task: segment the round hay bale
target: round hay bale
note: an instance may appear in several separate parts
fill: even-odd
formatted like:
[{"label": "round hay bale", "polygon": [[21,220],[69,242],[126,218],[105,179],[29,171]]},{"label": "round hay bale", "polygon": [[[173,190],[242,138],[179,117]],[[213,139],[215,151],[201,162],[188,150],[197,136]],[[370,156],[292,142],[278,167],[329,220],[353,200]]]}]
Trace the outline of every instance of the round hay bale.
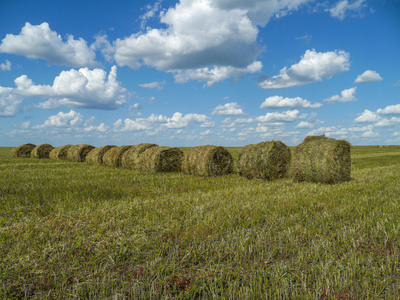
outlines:
[{"label": "round hay bale", "polygon": [[256,178],[266,180],[271,180],[288,177],[288,172],[290,167],[291,157],[291,151],[282,141],[269,141],[267,142],[263,142],[256,144],[251,144],[244,147],[239,154],[238,158],[237,167],[239,174],[249,179]]},{"label": "round hay bale", "polygon": [[95,147],[91,145],[85,144],[77,144],[79,145],[74,145],[69,148],[67,156],[67,160],[73,162],[84,162],[86,158],[86,157]]},{"label": "round hay bale", "polygon": [[107,151],[117,146],[111,145],[107,145],[105,146],[104,146],[96,148],[89,152],[90,153],[86,156],[86,160],[85,160],[87,164],[96,165],[102,165],[103,163],[103,158]]},{"label": "round hay bale", "polygon": [[294,149],[293,154],[291,168],[291,174],[295,182],[301,182],[305,181],[309,182],[330,183],[349,181],[351,173],[351,147],[350,143],[344,140],[338,140],[322,136],[313,136],[311,137],[306,137],[305,140]]},{"label": "round hay bale", "polygon": [[31,158],[41,159],[45,158],[49,158],[50,151],[51,152],[54,148],[52,145],[48,144],[41,144],[34,148],[31,153]]},{"label": "round hay bale", "polygon": [[132,147],[134,147],[131,145],[124,145],[126,146],[115,147],[110,149],[104,154],[103,159],[103,165],[105,165],[113,167],[121,167],[121,159],[123,154]]},{"label": "round hay bale", "polygon": [[59,147],[54,148],[50,153],[49,155],[50,159],[59,160],[67,160],[68,151],[72,146],[71,144],[67,144]]},{"label": "round hay bale", "polygon": [[179,149],[175,147],[159,146],[156,146],[149,148],[142,153],[139,158],[138,165],[139,170],[143,172],[148,172],[152,173],[161,172],[177,172],[181,171],[181,166],[182,162],[183,152]]},{"label": "round hay bale", "polygon": [[31,156],[31,152],[36,146],[36,145],[29,143],[25,144],[23,144],[11,150],[11,156],[14,157],[21,157],[30,158]]},{"label": "round hay bale", "polygon": [[182,172],[189,174],[197,175],[202,176],[208,176],[223,175],[227,174],[232,173],[233,169],[233,159],[231,155],[226,148],[218,146],[208,145],[203,146],[199,146],[191,148],[185,152],[182,161]]},{"label": "round hay bale", "polygon": [[138,166],[139,158],[143,152],[152,147],[158,146],[158,145],[151,143],[142,143],[133,146],[125,152],[123,154],[121,158],[121,167],[133,170],[138,170]]}]

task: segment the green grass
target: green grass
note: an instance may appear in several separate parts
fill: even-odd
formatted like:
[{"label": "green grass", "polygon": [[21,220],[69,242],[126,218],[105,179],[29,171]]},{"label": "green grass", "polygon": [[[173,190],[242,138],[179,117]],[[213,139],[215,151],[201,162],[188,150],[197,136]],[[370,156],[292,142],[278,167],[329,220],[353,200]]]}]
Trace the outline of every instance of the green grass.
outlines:
[{"label": "green grass", "polygon": [[[199,177],[181,174],[145,174],[129,170],[59,161],[10,158],[10,148],[0,148],[0,299],[248,299],[398,299],[400,286],[400,148],[353,147],[352,152],[353,164],[351,182],[333,185],[294,183],[289,179],[266,182],[259,180],[248,180],[235,174],[215,178]],[[240,148],[229,148],[236,159]]]}]

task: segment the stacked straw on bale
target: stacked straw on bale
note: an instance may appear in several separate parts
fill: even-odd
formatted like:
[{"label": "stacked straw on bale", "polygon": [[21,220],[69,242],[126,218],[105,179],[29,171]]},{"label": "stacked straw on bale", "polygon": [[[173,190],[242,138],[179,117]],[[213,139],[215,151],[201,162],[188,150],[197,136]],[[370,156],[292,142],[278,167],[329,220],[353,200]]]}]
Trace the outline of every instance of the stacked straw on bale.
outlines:
[{"label": "stacked straw on bale", "polygon": [[189,174],[203,176],[208,176],[223,175],[231,173],[233,170],[233,159],[230,153],[223,147],[208,145],[204,146],[199,146],[191,148],[185,152],[182,161],[182,172]]},{"label": "stacked straw on bale", "polygon": [[351,164],[350,143],[344,140],[338,140],[322,136],[309,136],[304,139],[304,141],[295,148],[293,152],[293,156],[291,168],[291,174],[295,182],[301,182],[305,181],[309,182],[326,183],[334,183],[348,181],[350,180],[351,168]]},{"label": "stacked straw on bale", "polygon": [[71,161],[72,162],[84,162],[86,158],[86,157],[95,147],[91,145],[85,144],[77,144],[79,145],[74,145],[69,148],[67,156],[67,160]]},{"label": "stacked straw on bale", "polygon": [[103,163],[103,158],[104,156],[108,151],[117,146],[111,145],[108,145],[104,146],[96,148],[89,152],[89,154],[87,155],[85,160],[87,164],[96,165],[102,165]]},{"label": "stacked straw on bale", "polygon": [[59,147],[54,148],[50,153],[49,155],[50,159],[61,160],[67,160],[68,151],[72,146],[71,144],[67,144]]},{"label": "stacked straw on bale", "polygon": [[148,149],[152,147],[158,146],[158,145],[151,143],[143,143],[133,146],[125,152],[123,154],[121,160],[121,167],[133,170],[137,170],[139,169],[138,165],[141,154]]},{"label": "stacked straw on bale", "polygon": [[250,179],[256,178],[266,180],[272,180],[287,177],[290,166],[291,158],[291,153],[289,148],[281,141],[269,141],[267,142],[263,142],[256,144],[251,144],[244,147],[239,154],[237,165],[238,171],[240,175]]},{"label": "stacked straw on bale", "polygon": [[48,144],[41,144],[34,148],[31,152],[31,158],[41,159],[45,158],[49,158],[50,151],[51,152],[54,148],[52,145]]},{"label": "stacked straw on bale", "polygon": [[30,158],[32,150],[36,147],[36,145],[29,143],[25,144],[23,144],[17,147],[12,149],[11,154],[12,157],[21,157]]},{"label": "stacked straw on bale", "polygon": [[103,159],[103,165],[105,165],[113,167],[121,167],[121,163],[122,155],[132,147],[134,147],[131,145],[125,145],[127,146],[114,147],[110,149],[104,154]]},{"label": "stacked straw on bale", "polygon": [[177,172],[181,171],[181,168],[183,153],[181,150],[175,147],[159,146],[155,146],[149,148],[142,153],[139,157],[138,164],[138,170],[144,172],[156,173],[159,172]]}]

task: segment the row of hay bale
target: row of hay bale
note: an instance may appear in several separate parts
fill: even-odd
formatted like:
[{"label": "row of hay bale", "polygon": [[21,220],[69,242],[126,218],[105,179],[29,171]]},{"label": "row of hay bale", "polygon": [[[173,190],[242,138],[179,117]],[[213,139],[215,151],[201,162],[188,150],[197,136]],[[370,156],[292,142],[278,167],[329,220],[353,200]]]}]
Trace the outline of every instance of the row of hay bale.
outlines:
[{"label": "row of hay bale", "polygon": [[[184,154],[180,149],[173,147],[160,146],[150,143],[143,143],[136,145],[122,146],[118,147],[111,145],[96,148],[90,145],[83,144],[79,145],[66,145],[55,148],[48,144],[36,146],[32,144],[25,144],[13,149],[12,156],[19,157],[48,158],[66,160],[77,162],[85,162],[92,165],[104,165],[154,173],[159,172],[182,172],[188,174],[203,176],[212,176],[230,174],[234,169],[234,160],[226,148],[212,145],[199,146],[188,149]],[[271,180],[290,177],[296,182],[308,181],[309,182],[336,183],[350,180],[351,164],[350,145],[347,141],[328,138],[324,136],[307,136],[305,140],[291,151],[282,141],[271,141],[247,145],[240,151],[237,163],[237,170],[240,175],[250,179],[256,178],[266,180]]]}]

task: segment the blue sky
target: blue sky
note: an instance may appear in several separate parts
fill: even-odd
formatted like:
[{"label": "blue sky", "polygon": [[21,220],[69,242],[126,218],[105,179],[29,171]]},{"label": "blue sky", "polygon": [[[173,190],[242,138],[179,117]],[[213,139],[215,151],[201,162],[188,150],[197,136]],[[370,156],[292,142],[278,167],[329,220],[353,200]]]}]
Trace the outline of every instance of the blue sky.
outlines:
[{"label": "blue sky", "polygon": [[146,142],[172,146],[190,146],[210,144],[229,146],[242,146],[263,141],[280,140],[289,145],[297,145],[308,135],[321,135],[348,140],[355,145],[400,144],[400,1],[366,0],[313,1],[305,0],[243,0],[70,1],[1,1],[0,8],[0,146],[15,146],[25,143],[60,145],[86,143],[98,146],[109,144],[130,145]]}]

